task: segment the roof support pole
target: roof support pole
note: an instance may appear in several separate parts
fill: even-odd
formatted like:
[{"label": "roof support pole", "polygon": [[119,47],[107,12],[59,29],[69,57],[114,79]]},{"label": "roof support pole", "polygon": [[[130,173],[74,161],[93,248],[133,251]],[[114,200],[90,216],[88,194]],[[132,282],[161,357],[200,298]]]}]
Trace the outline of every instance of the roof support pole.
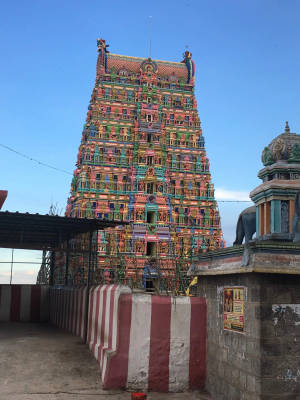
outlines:
[{"label": "roof support pole", "polygon": [[66,257],[65,274],[65,286],[68,286],[69,267],[69,238],[68,236],[67,242]]},{"label": "roof support pole", "polygon": [[50,266],[50,272],[49,281],[49,285],[52,286],[54,285],[54,273],[55,257],[55,252],[54,249],[51,253]]},{"label": "roof support pole", "polygon": [[91,275],[92,255],[92,243],[93,231],[90,231],[89,236],[89,245],[88,264],[88,273],[87,278],[86,295],[86,299],[85,318],[85,323],[84,338],[84,342],[87,343],[87,339],[88,321],[88,317],[89,303],[90,295],[89,297],[90,292],[91,280]]}]

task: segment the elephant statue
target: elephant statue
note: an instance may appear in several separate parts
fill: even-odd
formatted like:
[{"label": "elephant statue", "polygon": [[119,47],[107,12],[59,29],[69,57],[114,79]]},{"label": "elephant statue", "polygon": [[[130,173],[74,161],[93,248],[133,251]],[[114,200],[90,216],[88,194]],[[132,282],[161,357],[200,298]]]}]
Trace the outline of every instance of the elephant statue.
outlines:
[{"label": "elephant statue", "polygon": [[251,240],[253,235],[256,231],[256,208],[255,206],[251,206],[242,211],[239,216],[236,228],[236,238],[233,244],[234,245],[241,245],[243,241],[243,240],[245,236],[245,243],[247,243]]},{"label": "elephant statue", "polygon": [[298,191],[296,195],[295,202],[295,213],[292,220],[292,230],[293,242],[300,242],[300,191]]}]

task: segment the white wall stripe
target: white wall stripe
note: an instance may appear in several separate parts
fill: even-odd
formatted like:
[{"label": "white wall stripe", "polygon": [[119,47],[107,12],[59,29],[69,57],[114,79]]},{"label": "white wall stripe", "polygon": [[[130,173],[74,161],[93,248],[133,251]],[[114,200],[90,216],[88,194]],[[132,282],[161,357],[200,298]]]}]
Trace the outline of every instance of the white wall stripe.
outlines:
[{"label": "white wall stripe", "polygon": [[173,392],[181,390],[188,390],[189,386],[189,364],[190,342],[190,332],[191,312],[190,297],[183,297],[181,298],[173,298],[171,305],[171,319],[170,342],[169,371],[169,391]]},{"label": "white wall stripe", "polygon": [[102,373],[102,381],[104,382],[107,367],[108,357],[116,350],[117,344],[117,340],[118,326],[117,324],[118,320],[119,299],[121,294],[124,293],[131,293],[130,289],[124,286],[119,285],[115,288],[114,297],[114,302],[109,307],[113,307],[112,322],[111,330],[109,334],[111,338],[111,348],[108,349],[108,351],[104,352],[103,358]]},{"label": "white wall stripe", "polygon": [[104,284],[103,286],[99,286],[98,296],[100,296],[99,301],[99,308],[98,317],[97,332],[95,333],[97,337],[94,352],[94,356],[97,360],[98,358],[98,350],[100,345],[101,345],[100,341],[101,337],[100,337],[102,317],[103,313],[103,293],[106,286]]},{"label": "white wall stripe", "polygon": [[118,325],[117,327],[118,319],[118,315],[119,303],[120,295],[124,293],[131,293],[131,290],[127,287],[123,286],[119,286],[115,291],[114,304],[113,322],[112,325],[112,349],[115,350],[117,345],[117,331]]},{"label": "white wall stripe", "polygon": [[[91,332],[90,341],[88,344],[91,351],[92,349],[92,345],[94,341],[94,337],[95,333],[94,326],[95,323],[96,309],[97,291],[98,287],[91,289],[90,295],[89,314],[90,315],[92,309],[92,317],[88,322],[88,332]],[[93,297],[93,298],[90,297],[94,296]]]},{"label": "white wall stripe", "polygon": [[[106,304],[105,317],[104,336],[103,345],[101,351],[100,358],[99,363],[100,361],[100,369],[102,373],[102,380],[104,376],[103,362],[104,358],[104,352],[108,347],[108,343],[109,337],[111,333],[109,329],[110,312],[111,302],[111,294],[112,288],[115,286],[111,285],[110,285],[108,290],[107,291]],[[113,303],[112,306],[113,308]]]},{"label": "white wall stripe", "polygon": [[132,297],[132,303],[131,326],[130,337],[127,384],[130,388],[147,390],[148,386],[149,364],[150,339],[151,317],[151,296],[147,295],[136,295]]}]

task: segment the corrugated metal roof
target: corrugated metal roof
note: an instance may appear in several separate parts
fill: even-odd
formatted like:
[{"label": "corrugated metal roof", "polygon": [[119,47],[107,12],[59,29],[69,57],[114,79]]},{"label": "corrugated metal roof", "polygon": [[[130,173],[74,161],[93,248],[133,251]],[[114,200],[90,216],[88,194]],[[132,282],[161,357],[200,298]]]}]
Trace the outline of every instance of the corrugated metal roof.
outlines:
[{"label": "corrugated metal roof", "polygon": [[13,212],[0,212],[0,247],[38,250],[47,249],[56,250],[60,248],[61,244],[65,241],[72,235],[100,230],[110,227],[127,224],[127,222],[111,221],[82,218],[76,218],[57,216],[36,214]]}]

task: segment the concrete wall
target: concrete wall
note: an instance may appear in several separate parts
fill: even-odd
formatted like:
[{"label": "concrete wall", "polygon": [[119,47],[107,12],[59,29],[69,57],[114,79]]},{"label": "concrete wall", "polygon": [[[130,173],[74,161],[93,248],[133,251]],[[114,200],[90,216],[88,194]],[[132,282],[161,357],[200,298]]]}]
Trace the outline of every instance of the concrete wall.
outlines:
[{"label": "concrete wall", "polygon": [[86,303],[86,288],[70,288],[58,289],[54,287],[50,287],[50,322],[62,329],[68,330],[71,333],[84,339]]},{"label": "concrete wall", "polygon": [[260,276],[260,306],[256,313],[256,317],[260,319],[261,323],[261,389],[264,400],[279,399],[285,400],[300,399],[300,275],[265,275]]},{"label": "concrete wall", "polygon": [[[206,305],[203,299],[195,298],[156,296],[132,293],[128,287],[117,285],[105,285],[91,288],[88,318],[88,333],[87,342],[99,364],[104,388],[123,388],[159,391],[164,392],[203,388],[205,383],[206,367]],[[50,314],[55,316],[51,321],[78,335],[78,331],[74,330],[78,320],[77,314],[78,306],[83,300],[76,299],[80,293],[69,289],[51,289],[51,304],[54,308]]]},{"label": "concrete wall", "polygon": [[8,285],[2,284],[0,287],[0,322],[16,321],[17,322],[33,322],[48,321],[49,317],[49,300],[48,293],[49,289],[48,286],[32,285]]},{"label": "concrete wall", "polygon": [[[199,276],[198,281],[197,294],[201,297],[205,297],[207,302],[207,377],[206,388],[211,394],[214,400],[254,400],[258,399],[269,400],[280,399],[297,400],[300,396],[300,276],[294,276],[275,274],[240,273],[234,274]],[[232,332],[223,329],[223,287],[244,286],[246,291],[245,308],[245,333]]]}]

